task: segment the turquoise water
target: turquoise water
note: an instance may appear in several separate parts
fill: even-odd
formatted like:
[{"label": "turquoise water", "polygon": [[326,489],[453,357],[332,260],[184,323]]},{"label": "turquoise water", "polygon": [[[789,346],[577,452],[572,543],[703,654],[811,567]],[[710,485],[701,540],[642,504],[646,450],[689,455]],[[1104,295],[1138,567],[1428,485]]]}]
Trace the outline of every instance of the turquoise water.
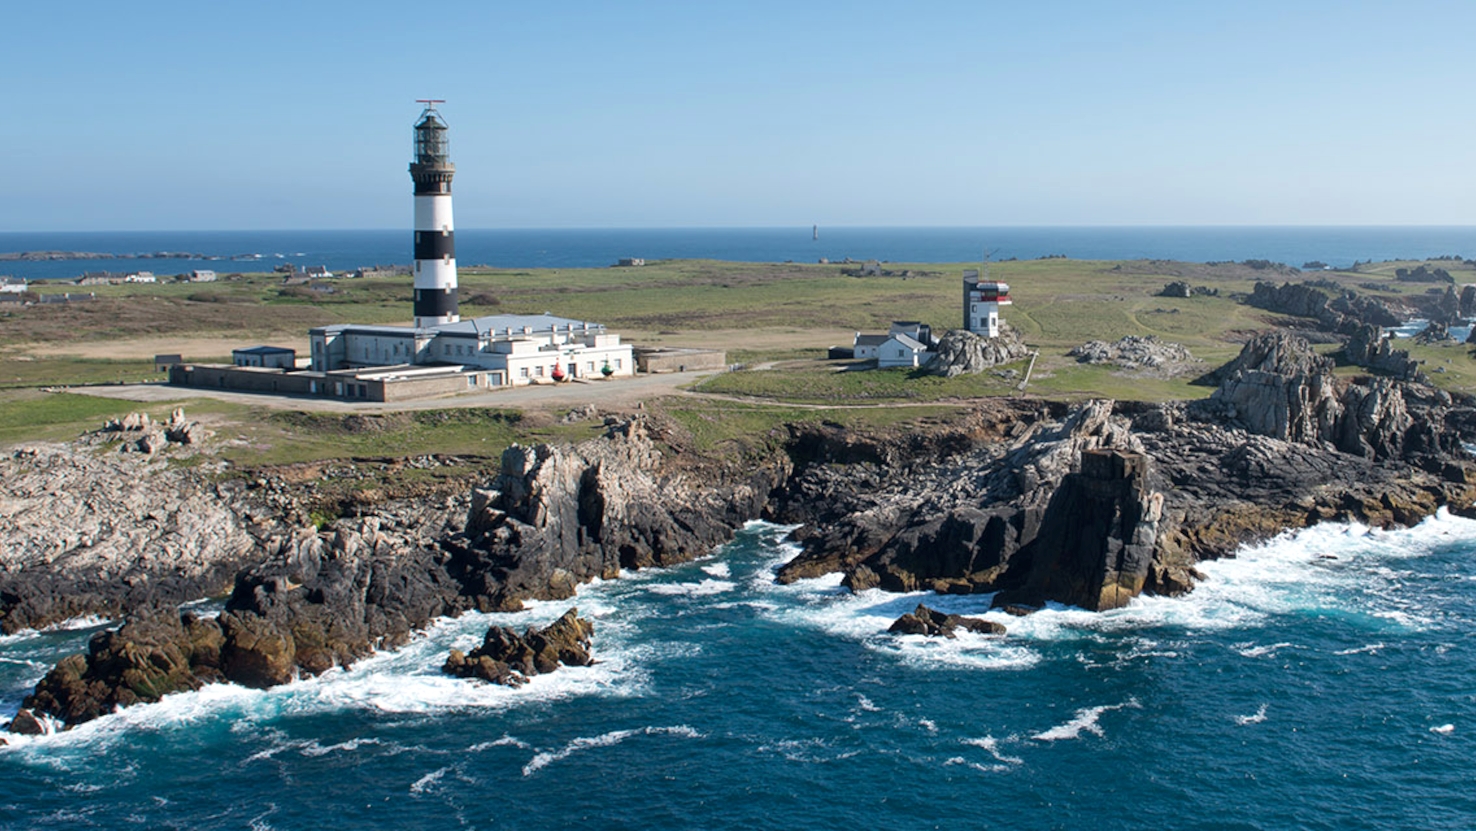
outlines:
[{"label": "turquoise water", "polygon": [[[608,267],[624,256],[650,259],[697,258],[760,262],[872,259],[918,263],[977,262],[987,249],[995,260],[1063,254],[1078,259],[1160,258],[1195,262],[1266,259],[1299,267],[1314,259],[1344,268],[1356,260],[1420,258],[1452,254],[1476,257],[1476,227],[1159,227],[821,228],[818,241],[808,226],[793,228],[579,229],[460,229],[456,232],[457,258],[462,266],[487,265],[508,268]],[[335,271],[412,261],[409,217],[405,229],[342,231],[100,232],[0,233],[0,252],[54,250],[122,254],[181,252],[226,258],[248,256],[247,260],[132,259],[44,262],[0,262],[0,273],[31,279],[73,278],[88,270],[148,270],[164,276],[207,267],[222,273],[269,270],[279,264],[324,265]]]},{"label": "turquoise water", "polygon": [[[1022,620],[987,611],[987,598],[926,598],[942,609],[984,614],[1011,627],[1008,637],[934,641],[886,634],[889,623],[922,595],[847,594],[832,577],[779,587],[772,572],[789,554],[780,528],[755,522],[709,560],[582,587],[575,603],[596,622],[596,667],[563,669],[516,691],[447,678],[436,672],[448,648],[474,646],[487,625],[551,622],[568,603],[542,603],[525,612],[441,621],[416,643],[342,671],[263,692],[221,685],[124,711],[77,729],[0,748],[0,826],[18,828],[527,828],[1231,828],[1468,828],[1476,823],[1476,565],[1476,523],[1442,515],[1404,532],[1327,525],[1204,566],[1208,579],[1188,597],[1141,599],[1126,609],[1099,615],[1057,607]],[[0,638],[0,704],[7,713],[56,655],[86,643],[84,629]]]}]

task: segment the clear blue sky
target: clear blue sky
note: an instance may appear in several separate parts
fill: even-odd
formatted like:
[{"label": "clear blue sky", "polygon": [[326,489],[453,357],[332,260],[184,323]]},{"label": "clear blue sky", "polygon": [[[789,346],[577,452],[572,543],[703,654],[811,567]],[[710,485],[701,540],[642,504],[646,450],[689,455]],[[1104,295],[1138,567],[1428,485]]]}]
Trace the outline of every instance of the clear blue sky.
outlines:
[{"label": "clear blue sky", "polygon": [[617,227],[851,225],[1476,224],[1476,108],[1472,104],[1476,3],[1466,2],[951,2],[401,2],[144,2],[13,3],[5,10],[0,160],[0,230],[101,230],[394,228],[409,222],[411,185],[406,169],[417,98],[440,97],[451,128],[458,227]]}]

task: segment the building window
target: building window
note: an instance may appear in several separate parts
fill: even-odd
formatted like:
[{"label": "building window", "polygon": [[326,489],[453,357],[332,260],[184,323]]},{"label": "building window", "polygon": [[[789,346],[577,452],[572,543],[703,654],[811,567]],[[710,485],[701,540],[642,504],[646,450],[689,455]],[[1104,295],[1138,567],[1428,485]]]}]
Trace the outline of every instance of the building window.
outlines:
[{"label": "building window", "polygon": [[526,380],[529,376],[529,372],[528,367],[525,366],[520,368],[520,377]]},{"label": "building window", "polygon": [[538,377],[542,377],[544,373],[543,365],[535,366],[535,375]]},{"label": "building window", "polygon": [[613,364],[615,369],[622,369],[622,361],[620,358],[616,358]]}]

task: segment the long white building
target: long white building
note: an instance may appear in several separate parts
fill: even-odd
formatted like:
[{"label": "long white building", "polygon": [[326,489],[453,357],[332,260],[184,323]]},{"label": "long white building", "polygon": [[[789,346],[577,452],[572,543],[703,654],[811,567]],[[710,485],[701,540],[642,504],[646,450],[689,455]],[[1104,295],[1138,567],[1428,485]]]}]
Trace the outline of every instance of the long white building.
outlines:
[{"label": "long white building", "polygon": [[377,367],[421,365],[457,366],[489,373],[489,385],[524,385],[543,381],[632,376],[636,367],[632,347],[599,324],[546,315],[492,315],[431,326],[415,326],[341,324],[311,329],[311,369],[321,372]]}]

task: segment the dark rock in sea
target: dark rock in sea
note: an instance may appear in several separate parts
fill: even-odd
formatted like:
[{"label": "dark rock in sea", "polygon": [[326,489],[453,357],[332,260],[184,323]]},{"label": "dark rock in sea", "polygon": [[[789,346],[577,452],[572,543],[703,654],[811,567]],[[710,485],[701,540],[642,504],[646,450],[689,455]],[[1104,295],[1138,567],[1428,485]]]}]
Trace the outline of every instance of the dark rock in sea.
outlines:
[{"label": "dark rock in sea", "polygon": [[959,629],[979,634],[992,635],[1005,635],[1006,627],[996,622],[953,614],[945,614],[920,603],[913,612],[902,615],[889,628],[889,632],[901,634],[914,634],[932,637],[956,638]]},{"label": "dark rock in sea", "polygon": [[48,673],[23,703],[24,708],[53,715],[72,725],[98,717],[120,706],[155,701],[172,692],[196,689],[203,683],[191,671],[190,662],[193,646],[180,616],[172,610],[146,608],[136,614],[117,630],[97,633],[89,642],[87,655],[77,654],[64,659]]},{"label": "dark rock in sea", "polygon": [[[42,735],[46,732],[44,726],[29,709],[21,708],[7,726],[7,732],[20,735]],[[5,742],[1,738],[0,743]]]},{"label": "dark rock in sea", "polygon": [[467,654],[452,649],[442,669],[445,673],[465,678],[476,678],[508,686],[520,686],[534,675],[555,671],[560,666],[587,666],[593,663],[590,651],[594,627],[591,621],[578,617],[577,608],[571,608],[553,624],[541,630],[530,628],[522,635],[507,627],[492,626],[486,633],[482,646]]}]

